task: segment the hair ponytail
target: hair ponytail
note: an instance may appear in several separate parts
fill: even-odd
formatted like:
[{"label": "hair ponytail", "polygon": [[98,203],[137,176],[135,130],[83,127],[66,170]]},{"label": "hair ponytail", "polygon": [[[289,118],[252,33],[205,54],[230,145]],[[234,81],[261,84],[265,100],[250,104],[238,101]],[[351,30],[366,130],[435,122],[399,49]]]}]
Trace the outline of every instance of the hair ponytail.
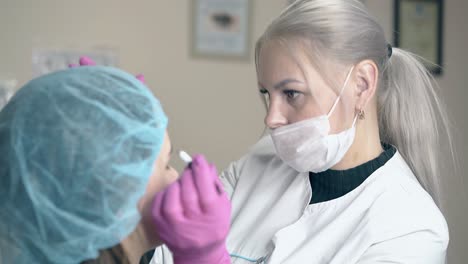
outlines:
[{"label": "hair ponytail", "polygon": [[432,196],[436,202],[440,204],[440,185],[439,181],[440,173],[440,134],[448,136],[449,147],[453,154],[453,150],[450,133],[447,114],[442,104],[436,89],[435,81],[424,65],[412,53],[393,47],[393,52],[383,72],[379,92],[377,93],[380,136],[382,140],[396,146],[416,176],[420,183]]}]

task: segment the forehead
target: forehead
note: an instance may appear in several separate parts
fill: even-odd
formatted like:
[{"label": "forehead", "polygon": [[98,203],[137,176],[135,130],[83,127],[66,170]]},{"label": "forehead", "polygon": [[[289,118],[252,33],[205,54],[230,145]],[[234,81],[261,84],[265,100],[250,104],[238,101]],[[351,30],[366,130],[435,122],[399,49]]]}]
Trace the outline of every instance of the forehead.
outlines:
[{"label": "forehead", "polygon": [[162,149],[164,152],[168,152],[170,151],[172,146],[171,143],[169,135],[167,129],[164,136],[163,146],[162,144]]},{"label": "forehead", "polygon": [[286,76],[299,78],[303,79],[302,70],[297,60],[292,52],[284,45],[276,41],[267,41],[262,47],[259,54],[258,63],[258,74],[259,80],[267,81],[272,78]]},{"label": "forehead", "polygon": [[286,43],[272,40],[264,43],[259,53],[257,73],[259,83],[266,86],[271,86],[287,78],[292,78],[306,83],[310,88],[318,85],[323,86],[325,82],[321,75],[314,67],[311,56],[305,52],[305,47],[300,42],[296,43],[293,41]]}]

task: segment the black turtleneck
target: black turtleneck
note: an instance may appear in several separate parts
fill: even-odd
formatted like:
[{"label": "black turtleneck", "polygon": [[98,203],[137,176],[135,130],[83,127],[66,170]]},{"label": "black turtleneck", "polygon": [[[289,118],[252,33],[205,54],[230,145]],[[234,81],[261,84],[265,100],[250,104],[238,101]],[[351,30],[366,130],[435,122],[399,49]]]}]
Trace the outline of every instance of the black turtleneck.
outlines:
[{"label": "black turtleneck", "polygon": [[319,173],[309,173],[309,177],[312,190],[312,196],[310,204],[314,204],[331,200],[341,197],[353,190],[361,184],[372,174],[394,156],[397,150],[393,146],[383,143],[382,144],[384,151],[376,158],[354,168],[346,170],[329,170]]}]

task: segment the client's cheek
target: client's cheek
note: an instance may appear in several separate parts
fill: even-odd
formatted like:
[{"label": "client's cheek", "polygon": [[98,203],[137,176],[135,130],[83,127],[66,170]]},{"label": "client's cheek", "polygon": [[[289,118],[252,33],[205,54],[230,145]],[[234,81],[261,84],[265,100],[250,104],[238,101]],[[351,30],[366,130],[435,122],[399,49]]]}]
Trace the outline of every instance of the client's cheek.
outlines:
[{"label": "client's cheek", "polygon": [[179,175],[175,169],[171,168],[170,170],[166,170],[164,175],[165,181],[166,183],[164,187],[165,187],[176,181],[179,177]]}]

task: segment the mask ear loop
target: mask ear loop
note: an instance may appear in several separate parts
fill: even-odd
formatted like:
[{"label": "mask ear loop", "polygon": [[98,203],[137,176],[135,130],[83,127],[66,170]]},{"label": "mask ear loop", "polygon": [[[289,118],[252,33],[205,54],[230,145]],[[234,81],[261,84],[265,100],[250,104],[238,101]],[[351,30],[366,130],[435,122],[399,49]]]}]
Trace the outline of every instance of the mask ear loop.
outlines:
[{"label": "mask ear loop", "polygon": [[354,127],[358,119],[358,115],[356,115],[354,119],[353,123],[351,127]]},{"label": "mask ear loop", "polygon": [[[346,87],[349,80],[351,76],[351,74],[355,66],[353,65],[349,71],[339,95],[331,109],[327,115],[327,118],[329,118],[334,111],[337,105],[340,100],[345,88]],[[353,122],[353,126],[356,121],[356,120]]]}]

